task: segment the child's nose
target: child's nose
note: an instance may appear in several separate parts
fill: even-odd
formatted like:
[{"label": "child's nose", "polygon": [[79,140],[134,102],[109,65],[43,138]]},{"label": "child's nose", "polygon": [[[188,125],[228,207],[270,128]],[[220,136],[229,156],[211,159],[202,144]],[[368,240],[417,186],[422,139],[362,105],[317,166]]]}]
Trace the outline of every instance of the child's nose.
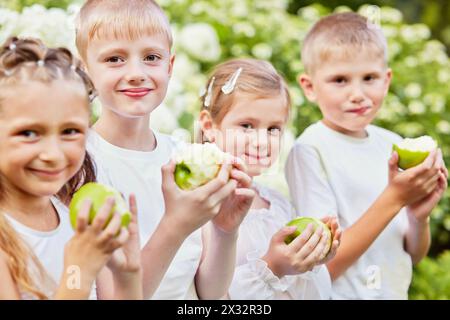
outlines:
[{"label": "child's nose", "polygon": [[267,149],[268,142],[267,131],[268,130],[262,129],[257,129],[259,130],[254,130],[256,131],[254,136],[252,140],[252,145],[254,148],[258,148],[261,151],[263,151]]},{"label": "child's nose", "polygon": [[50,138],[45,141],[45,142],[43,146],[43,150],[40,155],[40,159],[44,161],[51,161],[53,162],[58,161],[64,158],[64,153],[62,149],[60,141],[57,140],[59,139],[54,138]]},{"label": "child's nose", "polygon": [[359,103],[363,101],[364,99],[364,93],[360,85],[359,84],[355,84],[352,88],[351,90],[350,97],[350,101],[353,103]]},{"label": "child's nose", "polygon": [[143,66],[138,62],[130,62],[130,63],[129,67],[127,71],[126,80],[131,83],[135,83],[139,84],[140,83],[145,82],[146,78],[145,71],[144,73]]}]

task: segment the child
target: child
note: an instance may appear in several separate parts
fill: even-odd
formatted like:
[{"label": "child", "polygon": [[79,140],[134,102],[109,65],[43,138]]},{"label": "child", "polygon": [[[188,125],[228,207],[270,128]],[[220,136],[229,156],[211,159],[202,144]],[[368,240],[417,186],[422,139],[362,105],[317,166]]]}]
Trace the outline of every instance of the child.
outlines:
[{"label": "child", "polygon": [[398,155],[394,152],[391,156],[392,145],[401,139],[398,135],[370,124],[375,117],[388,90],[392,74],[387,65],[386,41],[379,27],[371,24],[363,17],[355,13],[342,13],[331,15],[320,20],[307,35],[303,44],[302,57],[306,72],[298,78],[307,99],[318,104],[323,116],[322,120],[312,125],[303,132],[288,156],[286,173],[291,195],[298,213],[321,217],[326,214],[336,215],[344,231],[339,251],[334,259],[327,264],[333,283],[333,299],[406,299],[412,273],[412,263],[418,263],[427,253],[430,244],[429,215],[441,197],[447,186],[446,178],[448,174],[444,166],[440,150],[432,151],[423,164],[402,172],[397,171]]},{"label": "child", "polygon": [[102,208],[91,225],[87,225],[90,205],[87,201],[78,216],[75,234],[71,228],[68,211],[64,204],[68,202],[76,188],[84,183],[95,179],[91,161],[85,150],[85,139],[89,124],[90,113],[88,95],[93,87],[69,51],[65,49],[47,49],[39,40],[11,38],[0,49],[0,192],[0,299],[81,299],[89,297],[93,282],[107,262],[116,275],[116,282],[126,276],[131,282],[116,288],[125,297],[129,297],[126,292],[133,284],[135,288],[141,287],[139,267],[135,273],[121,265],[121,257],[128,257],[126,250],[117,253],[120,257],[111,256],[116,249],[124,245],[129,246],[131,237],[126,229],[120,227],[121,216],[116,213],[105,227],[105,222],[114,204],[110,199]]},{"label": "child", "polygon": [[[331,251],[325,259],[327,238],[320,227],[314,233],[311,226],[287,246],[284,241],[287,236],[295,231],[296,227],[285,227],[286,223],[294,218],[294,212],[288,200],[274,190],[253,184],[256,195],[252,204],[251,209],[241,225],[238,241],[237,267],[233,281],[228,294],[231,299],[329,299],[331,282],[325,266],[319,266],[313,273],[308,271],[330,259],[336,252],[340,235],[334,220],[325,219],[331,227],[334,235]],[[258,176],[275,162],[278,156],[282,134],[288,119],[290,99],[287,87],[283,79],[268,62],[250,59],[235,59],[217,66],[208,83],[208,90],[203,99],[203,106],[200,115],[202,141],[214,142],[224,151],[242,159],[246,163],[250,177]]]},{"label": "child", "polygon": [[[240,170],[228,180],[229,165],[224,165],[216,179],[191,192],[179,190],[174,181],[174,162],[168,163],[176,144],[170,137],[151,130],[149,124],[151,112],[164,100],[175,57],[171,52],[172,39],[169,22],[160,7],[152,0],[92,0],[86,2],[79,14],[76,39],[77,47],[97,91],[102,107],[102,113],[88,139],[88,148],[92,153],[97,165],[98,179],[115,187],[124,194],[135,191],[138,201],[144,282],[144,296],[156,299],[217,299],[225,294],[233,274],[237,229],[251,202],[254,193],[246,188],[250,185],[250,178]],[[202,232],[200,227],[212,220]],[[238,181],[241,188],[236,188]]]}]

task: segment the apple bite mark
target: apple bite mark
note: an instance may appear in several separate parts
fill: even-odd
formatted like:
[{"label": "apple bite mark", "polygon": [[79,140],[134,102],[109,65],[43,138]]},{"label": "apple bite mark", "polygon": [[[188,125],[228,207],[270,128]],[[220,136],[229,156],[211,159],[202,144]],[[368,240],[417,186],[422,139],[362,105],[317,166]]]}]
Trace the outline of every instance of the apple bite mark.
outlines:
[{"label": "apple bite mark", "polygon": [[398,143],[393,145],[393,150],[397,152],[399,157],[398,167],[405,170],[420,164],[426,159],[431,151],[437,148],[437,143],[434,139],[429,136],[423,136],[414,139],[406,138]]},{"label": "apple bite mark", "polygon": [[209,143],[201,144],[194,143],[194,144],[187,145],[177,151],[175,158],[176,163],[175,172],[175,183],[182,189],[187,190],[191,190],[207,183],[216,177],[220,169],[221,165],[225,163],[231,156],[223,152],[214,144]]}]

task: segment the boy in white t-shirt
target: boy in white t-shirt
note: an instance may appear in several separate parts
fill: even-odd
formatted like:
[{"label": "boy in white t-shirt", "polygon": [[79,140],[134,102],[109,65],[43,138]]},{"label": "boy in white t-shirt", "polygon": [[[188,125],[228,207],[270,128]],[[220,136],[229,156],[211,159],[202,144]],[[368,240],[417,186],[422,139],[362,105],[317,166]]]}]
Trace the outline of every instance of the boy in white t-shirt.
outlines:
[{"label": "boy in white t-shirt", "polygon": [[327,264],[333,283],[333,299],[406,299],[412,275],[412,263],[417,263],[427,254],[430,244],[429,215],[446,190],[448,172],[443,162],[441,150],[433,151],[422,164],[402,172],[397,171],[398,154],[392,152],[392,145],[402,139],[397,134],[369,124],[375,117],[388,90],[393,72],[387,67],[386,41],[380,29],[356,13],[339,13],[323,18],[310,30],[303,43],[302,58],[306,72],[298,78],[307,99],[318,104],[323,116],[322,120],[308,127],[297,140],[287,159],[286,174],[292,199],[299,215],[317,216],[336,215],[343,230],[340,247],[335,258]]},{"label": "boy in white t-shirt", "polygon": [[[164,100],[173,68],[174,56],[171,51],[172,37],[169,22],[160,7],[152,0],[89,0],[81,9],[78,19],[76,43],[77,47],[95,87],[102,106],[102,113],[88,139],[88,151],[93,155],[97,168],[98,180],[113,186],[126,196],[130,193],[136,193],[142,250],[141,254],[143,270],[144,296],[159,299],[216,299],[225,295],[232,278],[234,267],[237,230],[251,203],[254,193],[250,190],[251,180],[241,169],[228,180],[229,164],[223,166],[217,177],[207,184],[192,191],[179,190],[174,181],[174,163],[170,161],[176,143],[168,136],[152,131],[149,126],[151,112]],[[97,290],[107,296],[110,288],[104,287]]]}]

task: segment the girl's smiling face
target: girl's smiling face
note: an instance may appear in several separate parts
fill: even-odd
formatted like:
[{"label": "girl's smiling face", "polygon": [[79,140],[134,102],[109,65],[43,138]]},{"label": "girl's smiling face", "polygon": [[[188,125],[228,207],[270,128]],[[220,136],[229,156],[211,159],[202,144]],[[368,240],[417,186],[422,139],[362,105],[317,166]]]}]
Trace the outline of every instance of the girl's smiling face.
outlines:
[{"label": "girl's smiling face", "polygon": [[206,129],[210,126],[206,123],[208,116],[205,118],[208,112],[203,111],[202,121],[203,131],[208,140],[216,143],[222,150],[242,159],[246,163],[248,170],[250,176],[256,176],[261,174],[263,170],[268,168],[277,160],[281,144],[281,139],[288,117],[288,109],[285,97],[281,95],[273,97],[257,97],[247,94],[237,93],[234,99],[235,103],[232,105],[219,124],[213,122],[210,130]]},{"label": "girl's smiling face", "polygon": [[90,113],[85,89],[81,83],[68,80],[56,80],[49,83],[42,83],[37,81],[16,85],[4,91],[0,103],[0,170],[2,189],[17,192],[31,196],[50,196],[56,194],[70,178],[74,176],[82,165],[85,155],[85,144],[89,123]]}]

